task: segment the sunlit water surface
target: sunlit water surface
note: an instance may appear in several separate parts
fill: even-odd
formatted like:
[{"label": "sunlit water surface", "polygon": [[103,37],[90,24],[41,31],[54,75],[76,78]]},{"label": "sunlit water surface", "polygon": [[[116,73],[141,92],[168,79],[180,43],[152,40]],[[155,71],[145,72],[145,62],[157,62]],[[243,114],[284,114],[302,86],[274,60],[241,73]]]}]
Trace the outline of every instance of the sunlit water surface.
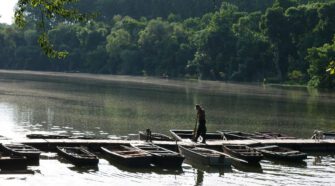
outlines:
[{"label": "sunlit water surface", "polygon": [[[34,132],[51,132],[78,135],[87,135],[112,138],[122,136],[149,128],[153,131],[168,134],[168,130],[173,128],[182,129],[190,129],[194,127],[195,117],[194,104],[199,103],[203,105],[206,110],[209,131],[225,129],[245,131],[271,131],[280,132],[299,137],[310,137],[314,129],[319,129],[327,131],[335,130],[335,94],[330,92],[319,92],[315,90],[284,88],[278,88],[270,86],[231,84],[219,82],[178,81],[162,79],[125,77],[121,76],[105,76],[78,74],[74,75],[51,73],[44,76],[33,74],[8,74],[1,71],[0,76],[0,111],[1,135],[14,139],[24,138],[26,134]],[[261,168],[244,169],[240,167],[234,167],[230,170],[224,170],[202,167],[185,162],[181,170],[163,170],[155,168],[143,169],[129,169],[112,164],[102,158],[97,168],[78,169],[50,153],[46,153],[38,166],[29,167],[33,174],[6,174],[0,175],[0,183],[14,185],[67,185],[71,184],[82,185],[108,185],[117,183],[131,185],[215,185],[219,184],[244,185],[333,185],[335,181],[334,177],[335,169],[335,159],[333,155],[309,155],[304,164],[294,165],[278,164],[262,159]]]}]

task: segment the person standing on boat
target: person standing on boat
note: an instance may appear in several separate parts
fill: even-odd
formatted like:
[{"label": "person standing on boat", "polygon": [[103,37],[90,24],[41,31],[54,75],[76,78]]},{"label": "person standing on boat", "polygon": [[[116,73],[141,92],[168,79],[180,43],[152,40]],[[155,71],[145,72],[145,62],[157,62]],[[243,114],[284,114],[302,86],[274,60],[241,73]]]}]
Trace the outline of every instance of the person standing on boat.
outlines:
[{"label": "person standing on boat", "polygon": [[201,106],[197,104],[195,107],[195,108],[197,111],[196,120],[198,124],[197,128],[193,141],[196,142],[201,135],[202,138],[202,143],[205,143],[206,141],[206,133],[207,129],[206,128],[206,124],[205,111]]}]

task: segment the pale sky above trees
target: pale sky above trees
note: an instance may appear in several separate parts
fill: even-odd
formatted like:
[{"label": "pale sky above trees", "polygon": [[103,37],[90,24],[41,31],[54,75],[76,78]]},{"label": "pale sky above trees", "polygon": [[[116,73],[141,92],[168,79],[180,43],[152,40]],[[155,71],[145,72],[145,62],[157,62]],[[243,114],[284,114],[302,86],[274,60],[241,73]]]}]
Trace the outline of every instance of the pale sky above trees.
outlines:
[{"label": "pale sky above trees", "polygon": [[15,5],[17,2],[17,0],[1,0],[0,3],[0,23],[4,23],[11,24],[13,23],[14,9]]}]

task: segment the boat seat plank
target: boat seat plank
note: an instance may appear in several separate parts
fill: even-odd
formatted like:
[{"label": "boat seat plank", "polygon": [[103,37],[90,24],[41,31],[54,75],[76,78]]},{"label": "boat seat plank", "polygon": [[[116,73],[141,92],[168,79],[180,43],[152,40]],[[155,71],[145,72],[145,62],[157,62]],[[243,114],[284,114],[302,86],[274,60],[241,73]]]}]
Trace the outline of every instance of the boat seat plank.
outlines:
[{"label": "boat seat plank", "polygon": [[[167,151],[158,150],[156,151],[148,151],[151,153],[166,153]],[[168,153],[170,153],[169,151]]]},{"label": "boat seat plank", "polygon": [[252,150],[248,149],[231,149],[232,151],[241,152],[252,152]]},{"label": "boat seat plank", "polygon": [[302,153],[299,151],[290,151],[288,152],[283,152],[280,154],[286,155],[295,154]]},{"label": "boat seat plank", "polygon": [[254,149],[258,150],[267,149],[279,147],[276,145],[272,145],[270,146],[258,147],[254,147]]}]

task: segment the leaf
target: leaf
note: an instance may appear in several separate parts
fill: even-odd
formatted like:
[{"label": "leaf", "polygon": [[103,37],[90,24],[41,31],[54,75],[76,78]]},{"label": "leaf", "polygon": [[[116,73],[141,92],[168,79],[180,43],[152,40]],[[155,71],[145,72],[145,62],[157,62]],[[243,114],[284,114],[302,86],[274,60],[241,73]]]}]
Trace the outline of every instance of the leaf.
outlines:
[{"label": "leaf", "polygon": [[331,61],[326,71],[330,73],[331,75],[335,75],[335,61]]}]

